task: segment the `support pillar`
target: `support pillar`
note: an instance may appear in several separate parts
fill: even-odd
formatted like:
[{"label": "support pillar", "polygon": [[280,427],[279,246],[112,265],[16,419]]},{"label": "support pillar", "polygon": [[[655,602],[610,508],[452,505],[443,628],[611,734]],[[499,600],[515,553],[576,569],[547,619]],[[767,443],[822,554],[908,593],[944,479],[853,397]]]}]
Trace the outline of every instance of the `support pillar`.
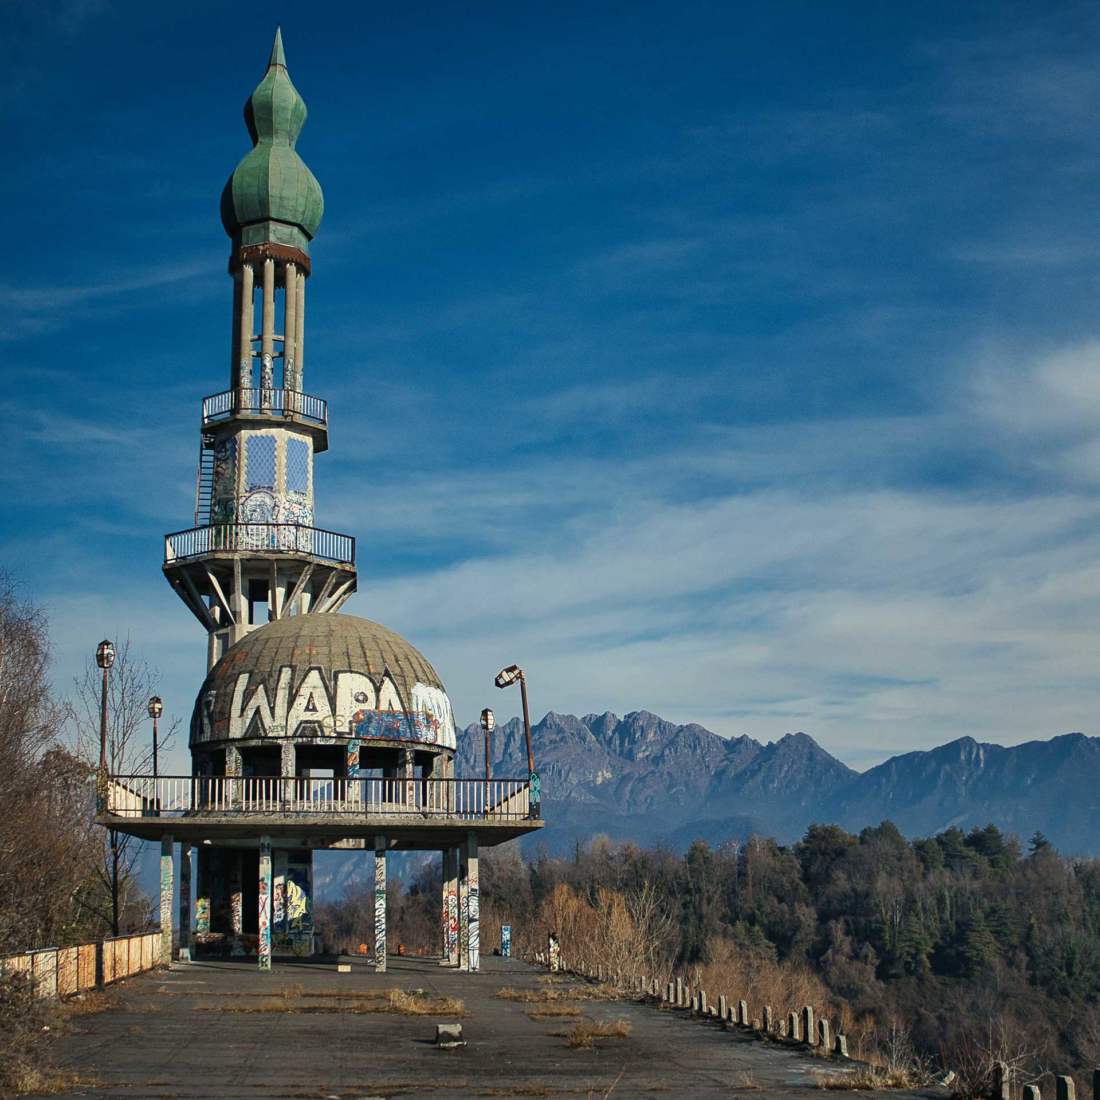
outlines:
[{"label": "support pillar", "polygon": [[259,845],[259,867],[257,909],[258,931],[257,951],[259,969],[268,972],[271,968],[271,922],[272,868],[271,845],[270,837],[262,836]]},{"label": "support pillar", "polygon": [[164,834],[161,841],[160,884],[160,919],[161,929],[160,962],[166,966],[170,964],[172,955],[173,864],[173,838],[171,834]]},{"label": "support pillar", "polygon": [[196,936],[205,935],[211,931],[211,903],[210,890],[212,848],[200,846],[196,852],[197,866],[197,889],[195,905],[194,922]]},{"label": "support pillar", "polygon": [[261,408],[269,409],[272,395],[270,391],[274,388],[273,369],[274,348],[275,292],[275,261],[269,257],[263,261],[263,275],[261,345]]},{"label": "support pillar", "polygon": [[304,370],[304,325],[305,303],[305,285],[306,277],[304,272],[299,271],[297,275],[297,298],[295,314],[295,330],[294,341],[295,375],[299,391],[304,390],[303,376]]},{"label": "support pillar", "polygon": [[466,845],[462,844],[457,850],[458,864],[458,896],[459,926],[459,954],[458,963],[460,971],[467,971],[469,967],[469,910],[468,865]]},{"label": "support pillar", "polygon": [[182,961],[190,961],[191,955],[191,890],[192,868],[192,845],[187,842],[181,842],[180,849],[179,917],[179,929],[178,958]]},{"label": "support pillar", "polygon": [[252,343],[254,319],[254,271],[250,263],[243,263],[241,269],[241,305],[239,317],[239,330],[238,401],[241,406],[248,407],[247,395],[243,392],[252,388]]},{"label": "support pillar", "polygon": [[410,747],[405,747],[403,765],[404,781],[404,801],[406,806],[411,807],[415,805],[416,798],[415,781],[415,759],[414,750]]},{"label": "support pillar", "polygon": [[459,966],[460,962],[459,851],[455,848],[450,848],[445,851],[446,878],[445,883],[446,895],[445,899],[447,915],[447,935],[445,949],[445,957],[448,965]]},{"label": "support pillar", "polygon": [[287,262],[284,269],[284,280],[283,377],[283,388],[288,391],[286,407],[290,408],[293,400],[289,392],[299,392],[296,375],[295,337],[296,333],[297,287],[297,265],[291,262]]},{"label": "support pillar", "polygon": [[467,841],[468,929],[469,970],[476,973],[479,969],[480,943],[478,857],[478,841],[476,833],[469,833]]},{"label": "support pillar", "polygon": [[243,934],[242,861],[242,854],[240,850],[234,850],[227,853],[230,864],[230,891],[229,895],[230,911],[231,952],[234,956],[244,954],[241,939]]},{"label": "support pillar", "polygon": [[374,948],[376,973],[385,973],[387,968],[386,888],[386,858],[387,842],[385,836],[375,836],[375,939]]}]

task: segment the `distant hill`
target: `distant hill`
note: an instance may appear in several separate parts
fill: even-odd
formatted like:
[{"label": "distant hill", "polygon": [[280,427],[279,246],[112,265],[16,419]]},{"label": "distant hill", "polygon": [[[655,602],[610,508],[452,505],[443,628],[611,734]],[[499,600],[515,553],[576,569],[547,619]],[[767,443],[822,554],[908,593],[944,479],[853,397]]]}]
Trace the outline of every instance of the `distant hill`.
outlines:
[{"label": "distant hill", "polygon": [[[642,710],[621,718],[609,713],[579,717],[549,713],[533,729],[536,759],[543,782],[547,827],[534,842],[560,853],[595,833],[643,844],[664,843],[679,850],[697,838],[716,844],[758,833],[793,842],[812,822],[833,822],[853,831],[890,819],[909,836],[929,835],[954,825],[964,829],[993,823],[1026,839],[1038,829],[1066,854],[1100,855],[1100,740],[1075,733],[1007,748],[963,738],[934,749],[897,756],[862,774],[845,766],[804,733],[790,733],[775,743],[762,744],[748,737],[724,738],[696,724],[677,725]],[[520,776],[527,770],[522,724],[514,718],[494,732],[493,772],[500,776]],[[481,729],[470,725],[461,738],[457,773],[476,776],[484,770]]]}]

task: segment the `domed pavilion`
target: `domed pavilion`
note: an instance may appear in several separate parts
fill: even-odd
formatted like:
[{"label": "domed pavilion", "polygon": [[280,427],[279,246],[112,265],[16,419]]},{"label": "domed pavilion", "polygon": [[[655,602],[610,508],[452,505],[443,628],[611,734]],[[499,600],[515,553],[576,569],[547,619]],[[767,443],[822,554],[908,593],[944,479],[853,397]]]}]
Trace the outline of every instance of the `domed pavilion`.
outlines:
[{"label": "domed pavilion", "polygon": [[[190,776],[102,776],[98,823],[161,844],[162,960],[172,958],[173,845],[179,844],[178,952],[185,959],[194,951],[256,956],[261,969],[270,969],[273,952],[309,956],[320,949],[313,927],[313,852],[323,848],[373,851],[375,966],[386,969],[386,853],[397,849],[442,852],[441,962],[476,971],[479,965],[478,850],[540,828],[538,775],[509,779],[455,777],[456,727],[445,685],[431,664],[410,642],[378,623],[339,612],[358,585],[354,537],[315,526],[314,459],[328,447],[328,403],[304,390],[305,285],[313,267],[309,250],[324,211],[321,187],[295,148],[308,112],[287,71],[281,33],[277,32],[266,73],[244,107],[252,145],[224,186],[220,213],[231,242],[229,269],[233,282],[230,388],[202,399],[194,526],[165,536],[164,576],[206,632],[207,675],[197,695],[190,728]],[[197,851],[197,888],[192,909],[192,860]]]}]

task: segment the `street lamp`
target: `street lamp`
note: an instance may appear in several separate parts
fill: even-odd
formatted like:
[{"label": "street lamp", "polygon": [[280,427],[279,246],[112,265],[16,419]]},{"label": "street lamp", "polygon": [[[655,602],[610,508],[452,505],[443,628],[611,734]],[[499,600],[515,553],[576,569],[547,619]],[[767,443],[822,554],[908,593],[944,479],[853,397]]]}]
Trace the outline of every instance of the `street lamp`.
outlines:
[{"label": "street lamp", "polygon": [[153,723],[153,755],[152,759],[154,786],[153,791],[153,797],[157,808],[156,812],[159,817],[159,800],[157,788],[158,774],[158,720],[163,712],[163,705],[159,696],[151,696],[148,702],[148,713]]},{"label": "street lamp", "polygon": [[486,708],[481,711],[480,724],[484,732],[485,758],[485,777],[487,785],[491,777],[491,741],[492,733],[495,727],[495,717],[491,709]]},{"label": "street lamp", "polygon": [[540,812],[541,790],[539,777],[535,769],[532,744],[531,729],[525,676],[523,670],[515,664],[502,669],[496,676],[494,682],[497,687],[502,689],[518,682],[520,686],[529,774],[531,817],[537,818]]},{"label": "street lamp", "polygon": [[107,724],[108,702],[108,681],[109,671],[114,663],[116,654],[114,644],[109,640],[105,639],[96,647],[96,664],[102,671],[101,705],[100,722],[100,754],[99,769],[105,785],[107,773]]}]

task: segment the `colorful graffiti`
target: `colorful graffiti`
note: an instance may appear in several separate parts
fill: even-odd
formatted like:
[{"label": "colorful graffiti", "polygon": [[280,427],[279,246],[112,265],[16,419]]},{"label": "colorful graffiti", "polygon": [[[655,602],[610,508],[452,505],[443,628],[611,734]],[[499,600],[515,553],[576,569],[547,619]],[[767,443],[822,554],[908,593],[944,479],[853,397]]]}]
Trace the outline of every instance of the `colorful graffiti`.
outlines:
[{"label": "colorful graffiti", "polygon": [[459,917],[459,902],[456,884],[452,881],[447,899],[448,923],[448,938],[447,953],[449,961],[456,964],[459,962],[460,940]]},{"label": "colorful graffiti", "polygon": [[360,771],[360,752],[361,742],[357,739],[352,739],[347,746],[347,776],[350,778],[358,778]]},{"label": "colorful graffiti", "polygon": [[162,841],[160,868],[160,910],[161,932],[161,963],[167,965],[171,963],[172,926],[173,878],[173,846],[171,840]]},{"label": "colorful graffiti", "polygon": [[548,935],[548,966],[550,971],[557,972],[561,969],[561,963],[560,946],[558,938],[553,932]]},{"label": "colorful graffiti", "polygon": [[285,850],[275,850],[272,856],[273,871],[272,922],[273,933],[278,934],[286,931],[287,859],[287,854]]},{"label": "colorful graffiti", "polygon": [[197,712],[193,737],[197,741],[259,737],[301,736],[304,729],[309,736],[319,735],[392,740],[456,747],[455,727],[449,699],[441,688],[415,682],[408,701],[403,701],[392,676],[385,672],[377,682],[363,672],[345,670],[331,673],[321,667],[311,667],[299,678],[297,669],[288,665],[252,686],[250,672],[240,672],[234,683],[231,697],[227,702],[216,688],[207,691]]},{"label": "colorful graffiti", "polygon": [[195,928],[196,934],[205,934],[210,932],[211,920],[211,910],[210,899],[207,897],[197,897],[195,903]]},{"label": "colorful graffiti", "polygon": [[261,970],[270,970],[272,941],[271,924],[272,863],[270,842],[262,838],[260,845],[257,908],[258,934],[258,965]]},{"label": "colorful graffiti", "polygon": [[384,848],[376,848],[375,863],[375,972],[385,972],[387,964],[386,921],[386,852]]},{"label": "colorful graffiti", "polygon": [[478,860],[476,854],[476,846],[473,846],[473,852],[468,860],[468,921],[469,971],[479,971],[480,957],[479,883],[478,878]]},{"label": "colorful graffiti", "polygon": [[512,930],[510,925],[505,924],[501,926],[501,943],[500,952],[502,957],[507,958],[511,957],[511,936]]}]

